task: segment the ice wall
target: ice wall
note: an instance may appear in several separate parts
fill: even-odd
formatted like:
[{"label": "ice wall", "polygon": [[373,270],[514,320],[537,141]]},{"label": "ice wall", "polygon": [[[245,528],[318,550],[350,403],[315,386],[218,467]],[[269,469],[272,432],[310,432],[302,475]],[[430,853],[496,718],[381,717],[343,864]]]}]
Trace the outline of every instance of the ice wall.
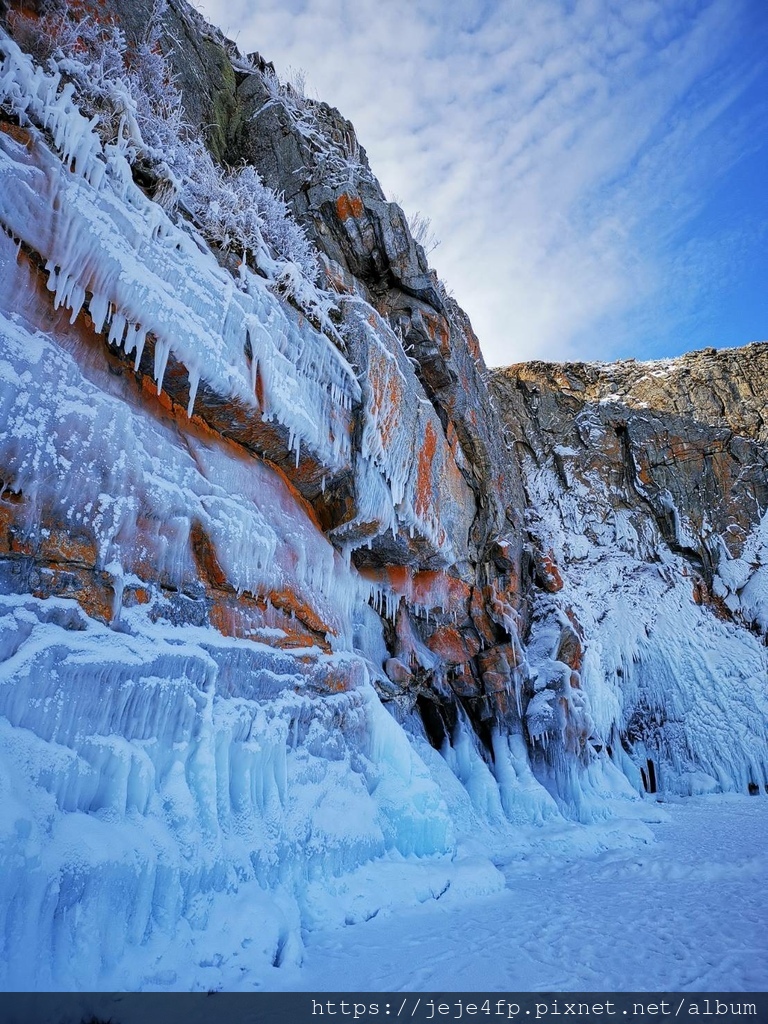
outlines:
[{"label": "ice wall", "polygon": [[[594,409],[534,453],[546,408],[501,427],[483,380],[482,360],[466,318],[441,293],[395,207],[341,185],[317,185],[347,235],[326,275],[336,286],[333,330],[310,321],[269,282],[207,245],[191,220],[160,208],[134,181],[127,144],[103,145],[58,70],[41,71],[0,33],[0,760],[0,983],[36,987],[198,986],[301,958],[301,929],[360,921],[394,905],[498,888],[501,877],[486,857],[565,817],[591,823],[647,815],[646,789],[682,793],[744,788],[766,780],[765,649],[743,626],[764,631],[765,526],[752,523],[741,547],[720,550],[712,591],[733,618],[717,618],[685,556],[698,546],[698,520],[661,492],[659,517],[641,515],[616,493],[639,495],[646,467],[634,470]],[[522,458],[527,500],[506,444]],[[621,824],[612,841],[639,834]]]},{"label": "ice wall", "polygon": [[[257,971],[301,957],[301,927],[365,918],[396,902],[437,898],[462,875],[454,822],[438,781],[370,685],[385,680],[383,623],[368,602],[395,609],[400,600],[385,580],[359,576],[349,553],[372,534],[364,531],[334,548],[306,497],[353,476],[359,502],[374,506],[372,535],[404,531],[403,557],[421,549],[446,566],[466,543],[472,513],[458,507],[443,527],[435,496],[443,472],[465,496],[438,418],[410,375],[394,399],[385,388],[375,408],[360,409],[373,384],[326,337],[250,274],[234,280],[188,224],[174,222],[133,184],[124,152],[103,147],[57,75],[42,74],[3,36],[0,137],[0,558],[0,729],[2,736],[0,935],[3,985],[14,987],[196,986],[228,956],[235,981],[238,955]],[[499,876],[487,861],[466,875],[480,892],[499,886]],[[412,464],[408,451],[426,424],[435,441],[428,460]],[[205,939],[238,908],[224,952]],[[357,413],[368,423],[365,443],[355,436]],[[379,320],[375,329],[394,346],[394,334]],[[397,354],[386,355],[393,374],[402,376]],[[258,423],[276,424],[281,431],[260,435]],[[392,434],[380,429],[379,415],[391,417]],[[448,585],[438,581],[433,598],[439,604]],[[462,763],[484,763],[476,749]],[[462,813],[475,814],[465,790]],[[407,404],[399,420],[393,400]],[[398,877],[392,893],[381,881]]]},{"label": "ice wall", "polygon": [[[299,916],[311,882],[338,877],[375,858],[446,853],[454,848],[453,828],[440,792],[398,728],[373,696],[361,661],[312,654],[301,661],[251,642],[227,640],[207,629],[154,627],[134,610],[119,632],[91,621],[70,601],[1,597],[0,726],[2,741],[0,928],[4,987],[131,987],[146,981],[153,961],[176,934],[181,945],[188,931],[203,932],[219,900],[243,891],[258,894],[252,913],[237,926],[256,945],[249,957],[251,966],[300,955]],[[139,969],[129,953],[134,946],[146,946]],[[334,694],[329,679],[344,680],[345,689]]]}]

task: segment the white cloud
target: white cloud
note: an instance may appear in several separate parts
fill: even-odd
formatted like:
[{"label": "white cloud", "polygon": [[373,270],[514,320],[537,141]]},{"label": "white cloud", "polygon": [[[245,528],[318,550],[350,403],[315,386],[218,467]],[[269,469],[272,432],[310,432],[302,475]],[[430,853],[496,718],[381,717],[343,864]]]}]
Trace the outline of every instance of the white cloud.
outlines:
[{"label": "white cloud", "polygon": [[751,0],[478,0],[450,6],[435,0],[260,0],[256,10],[244,0],[206,0],[198,6],[245,50],[257,49],[284,73],[289,67],[305,69],[310,86],[352,120],[385,191],[399,196],[407,210],[428,214],[442,243],[431,258],[471,317],[489,364],[532,358],[608,357],[623,340],[596,334],[587,350],[573,351],[608,318],[619,319],[656,294],[676,261],[668,248],[671,233],[695,212],[707,184],[739,156],[748,124],[725,130],[722,117],[748,84],[751,70],[725,61],[743,29]]}]

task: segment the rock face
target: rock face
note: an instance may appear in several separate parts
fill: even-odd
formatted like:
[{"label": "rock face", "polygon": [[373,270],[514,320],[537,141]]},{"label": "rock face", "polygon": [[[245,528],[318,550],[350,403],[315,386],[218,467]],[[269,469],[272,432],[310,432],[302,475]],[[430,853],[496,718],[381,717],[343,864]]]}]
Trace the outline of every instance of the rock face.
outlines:
[{"label": "rock face", "polygon": [[521,364],[495,374],[492,382],[511,432],[516,432],[518,452],[527,452],[539,464],[549,461],[567,488],[578,482],[608,496],[613,511],[624,510],[644,529],[652,529],[687,563],[700,598],[723,596],[717,568],[725,561],[741,558],[768,505],[768,427],[765,420],[768,371],[768,344],[754,344],[741,349],[696,351],[675,360],[639,363],[632,360],[611,364]]},{"label": "rock face", "polygon": [[[727,351],[706,350],[663,362],[599,364],[522,364],[494,373],[492,386],[512,437],[526,483],[529,531],[549,553],[543,572],[537,563],[538,585],[550,595],[536,595],[529,651],[541,633],[549,656],[561,664],[560,677],[589,692],[598,678],[604,693],[591,699],[589,717],[596,730],[592,745],[621,746],[636,761],[645,788],[707,787],[721,779],[733,738],[712,721],[705,727],[697,705],[702,699],[722,706],[733,698],[746,701],[758,721],[739,788],[762,786],[762,739],[766,673],[761,647],[766,642],[766,527],[768,456],[764,421],[768,344]],[[613,702],[623,710],[610,730],[598,724]]]},{"label": "rock face", "polygon": [[[523,499],[518,470],[504,458],[503,432],[485,384],[482,357],[467,317],[446,294],[409,232],[402,209],[386,201],[350,124],[331,108],[278,88],[262,61],[240,59],[233,45],[212,29],[186,4],[173,1],[163,16],[189,120],[204,128],[212,152],[234,164],[247,159],[268,183],[282,192],[324,256],[326,280],[337,292],[346,359],[327,352],[328,344],[287,309],[261,307],[257,316],[279,318],[283,351],[247,354],[256,342],[249,334],[234,360],[244,385],[235,398],[229,385],[203,374],[194,394],[194,418],[223,440],[270,461],[306,499],[326,536],[362,570],[368,585],[393,594],[427,645],[445,616],[461,641],[447,664],[449,674],[458,670],[488,715],[478,651],[510,640],[511,623],[494,612],[495,595],[520,575],[523,541],[519,525]],[[112,344],[106,359],[137,364],[128,376],[144,393],[153,388],[159,359],[165,361],[159,398],[177,420],[190,403],[192,383],[206,357],[201,346],[181,352],[177,336],[160,337],[160,311],[153,322],[140,325],[148,333],[141,352]],[[5,228],[22,243],[25,260],[63,265],[62,244],[70,228],[42,229],[45,218],[26,209],[7,210]],[[217,585],[237,589],[205,554],[199,528],[189,532],[196,571],[188,572],[185,596],[198,601],[190,589]],[[143,38],[154,4],[146,0],[131,6],[100,4],[99,18],[111,13],[125,31],[130,48]],[[294,406],[307,400],[305,374],[313,377],[314,424],[330,419],[331,450],[320,439],[321,427],[303,433],[294,422]],[[28,164],[47,166],[46,202],[52,204],[61,183],[33,133],[17,129],[18,143],[36,152]],[[210,298],[204,315],[210,323],[232,317],[223,304],[230,300],[213,279],[200,278]],[[91,317],[85,312],[71,330],[98,347]],[[253,374],[262,416],[254,417],[249,405],[247,382]],[[154,267],[159,304],[165,277],[178,272],[167,265]],[[118,275],[120,259],[103,244],[90,262],[111,260]],[[313,348],[312,366],[295,373],[299,350]],[[443,593],[462,593],[459,606],[442,606]],[[17,158],[16,175],[41,173]],[[408,584],[392,591],[391,581],[395,567]],[[292,395],[287,395],[278,374],[291,376]],[[88,295],[102,286],[93,279],[82,284]],[[217,624],[234,622],[230,613],[216,615]],[[187,258],[183,274],[200,273]],[[125,293],[114,297],[115,306],[129,304]],[[329,386],[338,398],[325,408]],[[315,617],[315,636],[322,635],[321,618]],[[253,597],[274,605],[274,594]],[[125,234],[125,226],[114,224],[112,234]],[[436,597],[420,581],[430,578]],[[433,695],[442,701],[442,679]],[[132,243],[138,245],[141,233],[134,228]],[[201,609],[195,621],[210,621]]]},{"label": "rock face", "polygon": [[[300,931],[330,912],[315,890],[392,858],[454,854],[464,832],[492,843],[518,823],[565,816],[589,823],[655,789],[685,793],[765,784],[768,602],[766,347],[699,353],[660,364],[525,364],[488,376],[470,321],[442,287],[397,205],[387,202],[349,123],[336,111],[280,85],[259,55],[246,58],[182,0],[170,0],[161,23],[188,117],[218,162],[251,164],[286,200],[320,253],[322,287],[308,307],[232,249],[209,240],[189,210],[161,205],[164,168],[99,137],[61,77],[34,66],[4,33],[0,38],[0,638],[0,727],[5,741],[0,885],[7,914],[2,961],[17,984],[134,987],[146,976],[121,973],[126,950],[176,935],[182,921],[195,935],[235,889],[264,909],[264,962],[300,956]],[[75,5],[107,27],[116,18],[131,53],[144,37],[154,3]],[[340,921],[375,914],[349,880],[337,888]],[[18,4],[6,24],[29,34],[51,4]],[[71,837],[82,826],[89,839],[74,857]]]}]

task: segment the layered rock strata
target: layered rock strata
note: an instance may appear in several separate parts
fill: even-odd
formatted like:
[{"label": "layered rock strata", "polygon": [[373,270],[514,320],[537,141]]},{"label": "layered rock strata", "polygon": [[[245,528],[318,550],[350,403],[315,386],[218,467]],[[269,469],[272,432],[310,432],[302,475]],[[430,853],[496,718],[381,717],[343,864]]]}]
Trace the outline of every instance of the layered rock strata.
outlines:
[{"label": "layered rock strata", "polygon": [[[451,885],[461,876],[461,836],[482,836],[490,848],[519,824],[565,816],[586,822],[643,808],[643,792],[760,788],[767,780],[765,715],[768,552],[764,345],[655,364],[526,364],[488,376],[471,324],[430,269],[398,205],[387,202],[350,125],[337,111],[278,84],[263,58],[243,55],[182,0],[171,0],[163,15],[164,44],[182,89],[186,116],[222,164],[250,163],[287,201],[321,255],[319,302],[307,307],[232,249],[208,240],[188,209],[168,205],[169,169],[101,138],[60,71],[34,65],[4,33],[0,39],[0,561],[0,727],[3,733],[3,961],[21,984],[132,985],[126,951],[151,948],[157,964],[180,932],[201,935],[221,901],[243,891],[268,921],[255,955],[276,966],[301,952],[300,930],[330,914],[351,922],[379,912],[384,895],[360,897],[359,874],[432,856]],[[155,5],[108,1],[76,12],[120,24],[129,48],[138,46]],[[472,876],[484,892],[501,883],[488,863]],[[14,5],[34,25],[47,6]]]}]

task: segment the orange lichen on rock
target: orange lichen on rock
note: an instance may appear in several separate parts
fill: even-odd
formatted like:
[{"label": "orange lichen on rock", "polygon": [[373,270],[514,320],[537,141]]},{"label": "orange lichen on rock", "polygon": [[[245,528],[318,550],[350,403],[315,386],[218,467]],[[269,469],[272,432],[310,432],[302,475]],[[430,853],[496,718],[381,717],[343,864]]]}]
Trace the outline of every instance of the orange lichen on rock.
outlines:
[{"label": "orange lichen on rock", "polygon": [[496,641],[496,630],[487,610],[491,595],[491,587],[480,588],[475,586],[471,588],[469,614],[474,627],[485,646],[493,646]]},{"label": "orange lichen on rock", "polygon": [[82,534],[71,534],[60,528],[51,528],[43,531],[40,541],[38,555],[44,561],[58,563],[60,562],[92,568],[96,565],[98,555],[96,543],[92,538]]},{"label": "orange lichen on rock", "polygon": [[0,499],[0,553],[10,553],[12,549],[11,540],[12,525],[16,521],[17,515],[13,506]]},{"label": "orange lichen on rock", "polygon": [[554,554],[551,550],[546,553],[538,551],[535,554],[535,559],[536,579],[540,586],[546,591],[550,593],[555,593],[563,589],[563,581],[554,558]]},{"label": "orange lichen on rock", "polygon": [[344,693],[354,688],[356,682],[353,676],[341,668],[337,668],[327,673],[323,677],[323,688],[326,692],[333,693]]},{"label": "orange lichen on rock", "polygon": [[447,665],[457,665],[467,662],[477,655],[480,649],[480,640],[469,631],[461,631],[455,627],[449,626],[442,626],[437,628],[427,642],[429,649],[440,656]]},{"label": "orange lichen on rock", "polygon": [[[557,660],[566,664],[576,672],[580,672],[583,664],[584,652],[580,627],[573,625],[565,625],[561,630],[556,656]],[[568,616],[570,621],[574,622],[572,618]]]},{"label": "orange lichen on rock", "polygon": [[[265,614],[267,603],[265,598],[245,594],[237,595],[218,591],[210,597],[209,614],[209,623],[223,635],[264,643],[283,649],[290,649],[316,647],[329,654],[331,649],[325,638],[310,630],[299,617],[285,614],[279,617],[280,626],[268,626]],[[274,621],[274,614],[269,621]]]},{"label": "orange lichen on rock", "polygon": [[258,599],[267,601],[275,608],[297,620],[315,635],[325,637],[325,634],[334,632],[329,625],[322,620],[311,607],[300,599],[296,593],[286,588],[278,591],[272,590],[265,596]]},{"label": "orange lichen on rock", "polygon": [[33,584],[31,592],[34,597],[43,598],[53,597],[74,599],[86,613],[93,618],[105,623],[112,622],[115,608],[114,580],[108,573],[78,566],[42,566],[33,573]]},{"label": "orange lichen on rock", "polygon": [[122,606],[129,607],[144,605],[148,604],[152,598],[152,593],[150,588],[133,584],[125,587],[122,597]]},{"label": "orange lichen on rock", "polygon": [[0,116],[0,130],[28,149],[31,147],[31,136],[28,129],[4,118]]},{"label": "orange lichen on rock", "polygon": [[212,542],[201,524],[196,521],[192,525],[190,532],[190,542],[193,554],[202,580],[214,588],[234,589],[227,582],[226,575],[220,565]]},{"label": "orange lichen on rock", "polygon": [[422,310],[422,315],[429,337],[436,342],[439,350],[445,357],[450,353],[450,330],[447,322],[445,318],[439,314],[430,312],[426,310]]},{"label": "orange lichen on rock", "polygon": [[359,571],[364,578],[392,592],[399,597],[404,598],[407,604],[431,614],[435,612],[459,612],[463,615],[467,613],[471,594],[471,586],[460,579],[440,570],[430,570],[416,571],[407,565],[388,565],[380,567],[362,567]]},{"label": "orange lichen on rock", "polygon": [[432,607],[441,608],[446,611],[460,610],[464,612],[467,608],[471,593],[471,589],[468,584],[449,573],[437,570],[426,570],[414,572],[411,577],[411,592],[413,603],[426,608]]},{"label": "orange lichen on rock", "polygon": [[476,697],[480,695],[480,689],[479,682],[473,673],[469,661],[455,666],[449,670],[447,678],[450,686],[456,695],[460,697]]},{"label": "orange lichen on rock", "polygon": [[437,437],[435,428],[431,421],[426,426],[423,442],[419,451],[416,482],[416,493],[414,505],[417,515],[423,518],[427,516],[433,501],[433,490],[432,467],[437,445]]},{"label": "orange lichen on rock", "polygon": [[360,218],[363,214],[364,210],[364,206],[360,197],[356,195],[352,195],[344,193],[336,199],[335,206],[337,215],[342,222],[350,218]]}]

